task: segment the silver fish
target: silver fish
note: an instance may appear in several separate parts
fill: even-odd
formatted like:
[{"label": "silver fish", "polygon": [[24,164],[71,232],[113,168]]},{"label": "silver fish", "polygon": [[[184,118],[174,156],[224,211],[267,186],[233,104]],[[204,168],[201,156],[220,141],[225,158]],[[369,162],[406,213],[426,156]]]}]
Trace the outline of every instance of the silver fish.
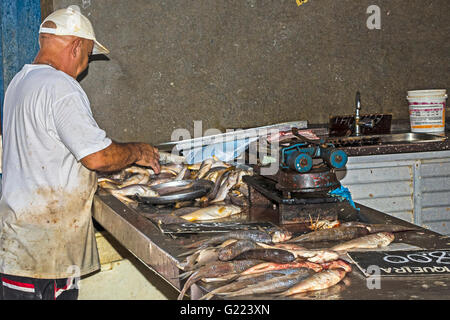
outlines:
[{"label": "silver fish", "polygon": [[343,269],[328,269],[315,274],[306,279],[301,281],[289,289],[280,294],[280,296],[288,296],[304,292],[319,290],[325,289],[333,286],[341,281],[345,277],[346,273]]},{"label": "silver fish", "polygon": [[224,201],[229,192],[236,184],[238,182],[239,174],[238,172],[232,172],[227,178],[225,181],[220,187],[218,191],[216,197],[209,203],[215,203]]},{"label": "silver fish", "polygon": [[153,170],[149,168],[145,168],[136,166],[130,166],[132,167],[125,168],[123,171],[127,173],[136,174],[148,175],[149,176],[155,174]]},{"label": "silver fish", "polygon": [[183,180],[186,174],[188,169],[187,166],[184,166],[184,167],[177,175],[174,179],[176,181],[178,181]]},{"label": "silver fish", "polygon": [[237,214],[241,212],[241,208],[237,206],[233,205],[214,205],[204,208],[200,209],[185,215],[182,215],[181,218],[189,221],[193,221],[202,220],[200,221],[218,219],[228,217],[232,215]]},{"label": "silver fish", "polygon": [[119,186],[121,189],[127,187],[131,185],[135,185],[140,184],[144,185],[148,183],[150,179],[150,176],[146,174],[135,174],[126,180],[121,184]]},{"label": "silver fish", "polygon": [[372,234],[362,237],[358,238],[336,245],[330,249],[336,251],[344,251],[357,248],[360,249],[366,249],[384,247],[389,245],[395,238],[394,234],[387,232],[379,232],[381,233]]},{"label": "silver fish", "polygon": [[183,156],[176,155],[171,153],[163,152],[159,152],[159,161],[163,163],[173,163],[178,164],[185,163],[186,161],[185,157]]},{"label": "silver fish", "polygon": [[108,189],[109,192],[115,196],[130,196],[137,195],[143,197],[157,197],[160,195],[159,194],[148,186],[147,185],[135,184],[137,185],[132,185],[119,189]]},{"label": "silver fish", "polygon": [[98,186],[104,189],[119,189],[118,185],[109,181],[105,180],[103,180],[98,182]]},{"label": "silver fish", "polygon": [[214,161],[214,160],[210,158],[203,161],[199,170],[195,176],[196,179],[202,179],[208,172],[211,168]]},{"label": "silver fish", "polygon": [[309,269],[305,268],[299,270],[299,272],[283,276],[270,279],[256,284],[250,285],[240,290],[233,292],[224,292],[219,294],[226,295],[227,298],[232,298],[232,297],[252,295],[276,293],[284,291],[295,285],[301,281],[306,279],[311,276],[315,272]]}]

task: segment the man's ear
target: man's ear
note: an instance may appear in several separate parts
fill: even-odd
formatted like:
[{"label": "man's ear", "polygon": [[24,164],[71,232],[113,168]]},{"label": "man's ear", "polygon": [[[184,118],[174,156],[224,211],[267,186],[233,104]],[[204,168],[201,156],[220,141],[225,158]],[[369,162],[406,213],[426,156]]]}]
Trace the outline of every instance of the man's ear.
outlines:
[{"label": "man's ear", "polygon": [[80,38],[76,38],[72,43],[71,52],[72,57],[75,58],[80,54],[82,47],[82,40]]}]

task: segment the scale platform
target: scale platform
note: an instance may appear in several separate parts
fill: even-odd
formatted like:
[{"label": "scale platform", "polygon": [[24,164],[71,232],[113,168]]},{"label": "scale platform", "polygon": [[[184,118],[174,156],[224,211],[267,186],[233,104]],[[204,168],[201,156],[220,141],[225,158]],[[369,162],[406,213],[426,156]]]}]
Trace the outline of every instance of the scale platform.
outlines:
[{"label": "scale platform", "polygon": [[277,189],[277,182],[269,178],[259,175],[253,176],[244,176],[243,178],[249,189],[249,201],[251,207],[271,207],[277,211],[278,217],[278,223],[282,225],[291,224],[308,223],[317,219],[333,221],[338,219],[338,215],[347,214],[353,214],[356,209],[351,206],[349,202],[340,198],[330,196],[327,191],[322,191],[299,193],[289,193],[284,190]]}]

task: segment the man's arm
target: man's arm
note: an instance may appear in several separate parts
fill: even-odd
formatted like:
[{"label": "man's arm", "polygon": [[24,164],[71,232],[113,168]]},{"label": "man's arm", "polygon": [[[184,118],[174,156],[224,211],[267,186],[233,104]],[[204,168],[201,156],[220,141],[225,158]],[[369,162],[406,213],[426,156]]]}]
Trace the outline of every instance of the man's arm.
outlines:
[{"label": "man's arm", "polygon": [[157,149],[146,143],[118,143],[113,141],[107,148],[87,156],[81,159],[81,163],[88,169],[97,171],[110,172],[120,170],[134,163],[141,165],[151,167],[157,175],[160,171],[159,158],[159,153]]}]

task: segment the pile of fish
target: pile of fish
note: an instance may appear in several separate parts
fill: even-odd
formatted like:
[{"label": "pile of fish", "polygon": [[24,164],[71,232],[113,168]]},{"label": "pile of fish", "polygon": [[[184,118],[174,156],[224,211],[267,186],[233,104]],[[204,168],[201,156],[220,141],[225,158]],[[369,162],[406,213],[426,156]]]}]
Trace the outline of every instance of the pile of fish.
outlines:
[{"label": "pile of fish", "polygon": [[[229,298],[260,295],[278,297],[295,297],[308,292],[330,288],[340,282],[353,269],[347,261],[343,260],[346,253],[352,250],[380,248],[388,246],[395,238],[394,233],[404,231],[417,230],[416,228],[394,225],[368,224],[357,222],[351,222],[342,224],[334,228],[313,231],[292,239],[291,233],[282,229],[263,231],[237,231],[226,233],[195,242],[186,246],[187,252],[181,255],[187,257],[179,267],[185,272],[180,275],[180,279],[187,279],[177,299],[182,299],[190,286],[199,281],[206,283],[214,283],[214,289],[203,296],[201,300],[207,300],[217,296]],[[309,249],[299,245],[299,243],[319,245],[324,242],[325,248]],[[329,248],[326,247],[328,242],[335,244]]]},{"label": "pile of fish", "polygon": [[[113,174],[98,177],[98,184],[101,188],[110,193],[126,204],[135,207],[139,204],[132,196],[147,197],[158,197],[179,191],[171,187],[169,191],[159,188],[156,192],[152,187],[168,182],[180,180],[197,180],[202,179],[214,182],[214,188],[206,195],[193,201],[175,203],[175,209],[186,207],[198,208],[180,217],[186,220],[191,221],[203,221],[224,218],[241,212],[242,207],[248,205],[248,189],[243,180],[243,176],[253,174],[251,170],[239,169],[214,157],[197,164],[189,165],[175,161],[161,165],[160,173],[156,174],[152,169],[138,166],[131,166]],[[185,190],[188,186],[180,187]]]}]

